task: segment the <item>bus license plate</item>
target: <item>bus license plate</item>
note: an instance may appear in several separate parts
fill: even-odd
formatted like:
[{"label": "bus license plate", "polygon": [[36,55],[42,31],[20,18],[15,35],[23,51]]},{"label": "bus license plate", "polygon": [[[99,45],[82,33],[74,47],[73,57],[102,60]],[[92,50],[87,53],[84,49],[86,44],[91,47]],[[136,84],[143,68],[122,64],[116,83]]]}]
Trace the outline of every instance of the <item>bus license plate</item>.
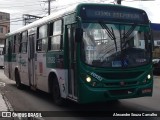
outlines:
[{"label": "bus license plate", "polygon": [[121,67],[122,66],[121,61],[112,61],[112,67]]}]

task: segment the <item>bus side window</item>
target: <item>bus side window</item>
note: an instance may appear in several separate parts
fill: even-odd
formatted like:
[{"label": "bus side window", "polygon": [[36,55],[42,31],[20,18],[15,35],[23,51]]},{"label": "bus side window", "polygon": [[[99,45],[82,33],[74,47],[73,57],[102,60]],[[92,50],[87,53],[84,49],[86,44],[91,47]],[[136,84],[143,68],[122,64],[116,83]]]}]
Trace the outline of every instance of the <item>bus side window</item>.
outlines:
[{"label": "bus side window", "polygon": [[37,40],[37,51],[42,51],[42,40]]},{"label": "bus side window", "polygon": [[16,43],[16,35],[12,38],[14,38],[13,43],[13,53],[15,53]]},{"label": "bus side window", "polygon": [[48,26],[46,24],[37,28],[37,36],[36,47],[36,51],[47,51],[48,40],[47,35],[48,32],[47,31]]},{"label": "bus side window", "polygon": [[22,53],[27,53],[27,43],[28,37],[28,33],[29,32],[25,31],[21,33],[20,38],[20,46],[19,51]]},{"label": "bus side window", "polygon": [[20,40],[19,36],[20,37],[19,33],[18,35],[17,33],[14,37],[13,49],[13,53],[19,53]]},{"label": "bus side window", "polygon": [[51,23],[49,29],[50,27],[49,32],[50,30],[49,46],[49,50],[53,50],[58,51],[62,49],[62,30],[63,32],[62,27],[62,20],[58,20],[53,23]]},{"label": "bus side window", "polygon": [[48,26],[48,37],[49,35],[48,40],[48,50],[51,50],[51,37],[53,34],[53,23],[49,23]]}]

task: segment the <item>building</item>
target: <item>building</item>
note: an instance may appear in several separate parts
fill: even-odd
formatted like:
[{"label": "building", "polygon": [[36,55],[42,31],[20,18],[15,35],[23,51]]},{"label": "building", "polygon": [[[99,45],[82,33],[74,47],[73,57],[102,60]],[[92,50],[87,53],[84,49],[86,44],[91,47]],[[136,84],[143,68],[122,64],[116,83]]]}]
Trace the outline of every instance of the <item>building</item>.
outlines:
[{"label": "building", "polygon": [[10,31],[10,14],[8,13],[0,12],[0,45],[4,45],[5,35],[7,33]]},{"label": "building", "polygon": [[151,26],[151,28],[153,32],[154,45],[153,54],[153,58],[160,58],[160,24],[156,23],[152,23]]},{"label": "building", "polygon": [[152,23],[151,26],[153,32],[154,46],[156,47],[160,47],[160,24],[154,23]]}]

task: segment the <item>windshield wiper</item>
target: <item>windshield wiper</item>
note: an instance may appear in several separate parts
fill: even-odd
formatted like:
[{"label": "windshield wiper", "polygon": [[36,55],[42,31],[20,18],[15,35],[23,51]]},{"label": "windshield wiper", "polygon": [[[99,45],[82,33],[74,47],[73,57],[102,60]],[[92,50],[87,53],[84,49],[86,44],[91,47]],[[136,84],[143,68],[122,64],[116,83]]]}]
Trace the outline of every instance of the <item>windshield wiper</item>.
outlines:
[{"label": "windshield wiper", "polygon": [[111,39],[112,40],[114,40],[114,42],[116,49],[116,53],[117,51],[117,46],[115,34],[112,27],[111,26],[111,31],[109,28],[106,24],[102,23],[99,23],[103,29],[105,29],[107,31],[108,35]]},{"label": "windshield wiper", "polygon": [[[111,30],[106,24],[102,23],[99,22],[99,23],[104,30],[105,28],[107,35],[111,38],[109,39],[114,40],[115,50],[116,48],[116,54],[118,49],[117,47],[117,44],[115,34],[112,27],[111,26]],[[106,51],[106,47],[107,48],[110,46],[106,46],[105,49],[102,50],[105,50],[104,54],[98,58],[103,58],[103,57],[107,55],[105,54],[107,54],[114,50],[114,48],[113,48],[108,51]],[[100,55],[100,54],[99,53],[99,55]]]},{"label": "windshield wiper", "polygon": [[[122,49],[126,46],[127,42],[131,39],[125,41],[125,39],[129,37],[133,32],[136,27],[136,25],[132,25],[132,26],[125,34],[125,26],[124,29],[124,33],[122,38],[121,38],[124,42],[123,47],[122,45]],[[121,32],[120,33],[121,35]]]}]

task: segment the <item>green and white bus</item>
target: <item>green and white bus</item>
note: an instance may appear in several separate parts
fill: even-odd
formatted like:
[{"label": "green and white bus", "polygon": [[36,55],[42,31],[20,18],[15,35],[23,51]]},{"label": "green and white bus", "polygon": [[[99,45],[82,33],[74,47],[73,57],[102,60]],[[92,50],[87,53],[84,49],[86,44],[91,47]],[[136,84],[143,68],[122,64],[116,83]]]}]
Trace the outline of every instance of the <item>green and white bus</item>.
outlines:
[{"label": "green and white bus", "polygon": [[[148,96],[152,96],[153,83],[152,66],[152,38],[149,19],[145,11],[138,9],[124,6],[108,4],[95,4],[83,3],[67,10],[63,10],[36,21],[32,23],[6,35],[4,62],[4,72],[9,78],[15,80],[18,88],[22,88],[22,85],[26,85],[36,90],[37,89],[50,93],[53,97],[56,104],[61,104],[65,99],[69,99],[79,103],[103,102],[105,101]],[[144,40],[143,45],[139,45],[141,40]]]}]

